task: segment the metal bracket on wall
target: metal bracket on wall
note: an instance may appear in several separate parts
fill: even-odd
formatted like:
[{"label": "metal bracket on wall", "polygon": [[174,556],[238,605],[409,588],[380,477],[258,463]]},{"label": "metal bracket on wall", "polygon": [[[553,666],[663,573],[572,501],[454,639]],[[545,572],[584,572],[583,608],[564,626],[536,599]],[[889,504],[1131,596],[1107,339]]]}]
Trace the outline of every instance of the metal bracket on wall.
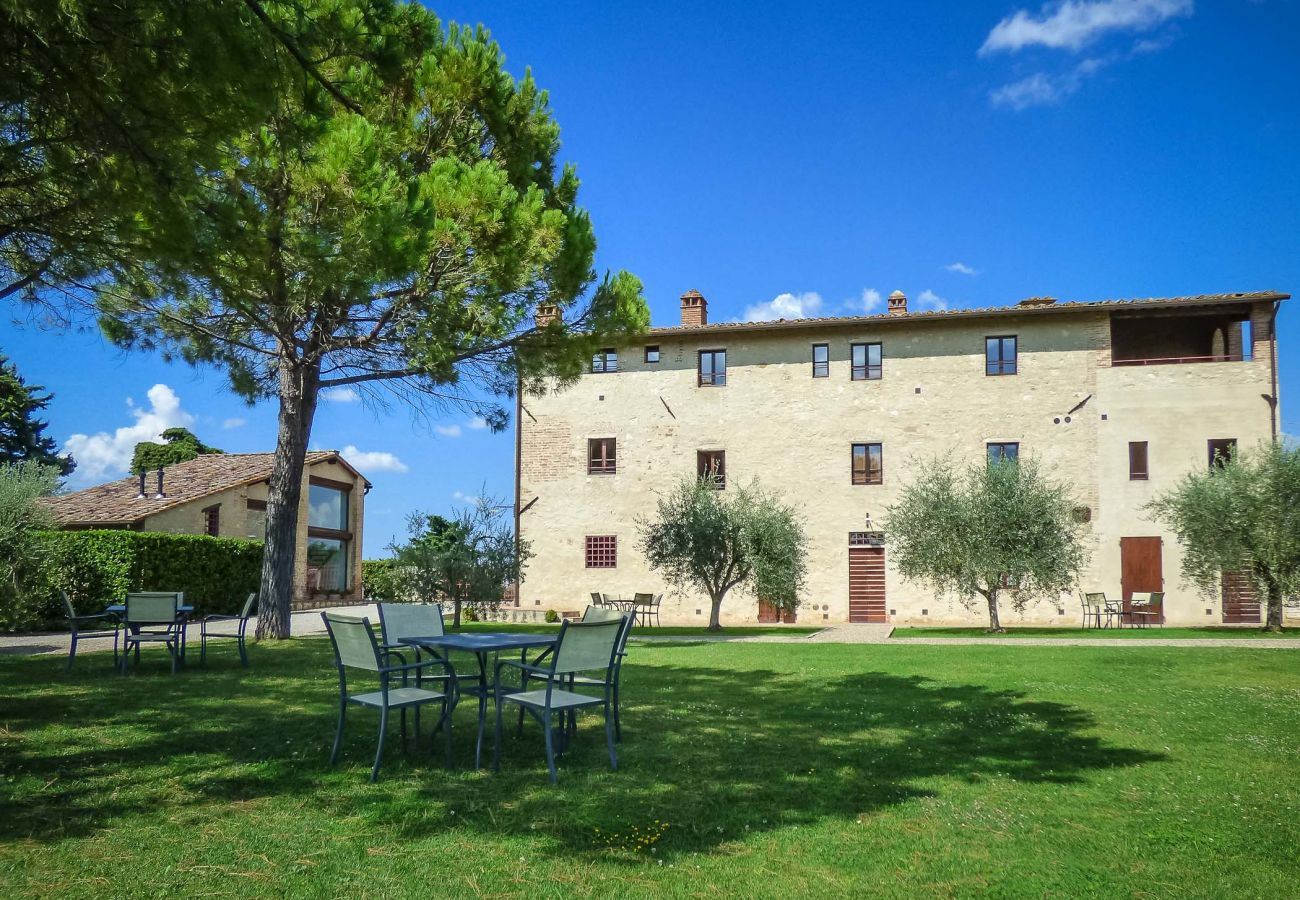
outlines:
[{"label": "metal bracket on wall", "polygon": [[535,496],[525,505],[519,510],[519,514],[521,515],[533,506],[538,500],[540,496]]},{"label": "metal bracket on wall", "polygon": [[676,419],[675,415],[669,406],[664,398],[660,395],[659,399],[672,418]]},{"label": "metal bracket on wall", "polygon": [[538,421],[528,409],[521,402],[520,407],[524,413],[528,415],[531,420],[535,423]]}]

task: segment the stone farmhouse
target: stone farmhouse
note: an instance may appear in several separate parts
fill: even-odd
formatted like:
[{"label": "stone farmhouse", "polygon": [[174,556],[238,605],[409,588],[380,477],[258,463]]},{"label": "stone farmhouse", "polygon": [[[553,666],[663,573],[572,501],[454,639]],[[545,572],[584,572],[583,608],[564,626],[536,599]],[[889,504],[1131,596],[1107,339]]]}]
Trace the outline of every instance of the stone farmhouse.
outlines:
[{"label": "stone farmhouse", "polygon": [[[1077,587],[1127,599],[1133,592],[1164,591],[1163,621],[1183,625],[1259,621],[1258,601],[1230,572],[1219,595],[1207,597],[1181,578],[1180,546],[1166,526],[1143,515],[1144,503],[1190,471],[1212,465],[1216,454],[1270,440],[1279,428],[1275,319],[1286,293],[1264,292],[1087,302],[1033,298],[1005,308],[911,312],[901,292],[891,295],[886,313],[860,317],[709,323],[705,297],[693,290],[681,296],[681,324],[653,328],[629,345],[604,348],[575,387],[521,399],[517,441],[518,525],[534,552],[518,597],[522,607],[580,608],[589,593],[664,592],[663,621],[694,625],[708,620],[707,597],[670,592],[638,553],[637,519],[653,515],[657,495],[685,475],[711,473],[721,487],[754,478],[801,510],[810,539],[809,578],[798,620],[803,623],[979,624],[986,617],[900,579],[891,563],[885,513],[921,459],[944,453],[959,461],[1033,454],[1053,476],[1071,482],[1091,544],[1091,563]],[[1031,605],[1018,617],[1004,604],[1004,624],[1079,624],[1079,596]],[[723,604],[724,625],[774,620],[775,612],[753,596],[734,595]]]}]

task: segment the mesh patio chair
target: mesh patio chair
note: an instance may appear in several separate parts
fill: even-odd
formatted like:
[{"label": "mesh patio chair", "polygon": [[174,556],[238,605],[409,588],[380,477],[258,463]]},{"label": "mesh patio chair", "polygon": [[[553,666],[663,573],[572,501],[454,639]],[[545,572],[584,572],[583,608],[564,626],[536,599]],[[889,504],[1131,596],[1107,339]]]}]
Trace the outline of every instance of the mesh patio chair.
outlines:
[{"label": "mesh patio chair", "polygon": [[[67,665],[67,670],[71,670],[74,661],[79,640],[85,638],[113,637],[114,667],[118,666],[118,656],[120,620],[116,614],[106,612],[95,614],[77,614],[66,592],[59,591],[70,631],[71,643]],[[83,630],[88,626],[97,624],[113,624],[112,631],[98,629]]]},{"label": "mesh patio chair", "polygon": [[1105,619],[1105,627],[1121,627],[1125,624],[1122,604],[1116,601],[1106,600],[1104,593],[1100,595],[1103,605],[1103,612]]},{"label": "mesh patio chair", "polygon": [[[447,767],[452,764],[451,719],[448,693],[426,690],[421,685],[420,674],[423,664],[387,664],[388,653],[378,644],[368,618],[355,618],[327,612],[321,614],[333,645],[339,680],[339,720],[329,764],[336,764],[341,750],[347,707],[353,704],[380,710],[380,719],[376,754],[370,777],[371,782],[376,781],[381,765],[390,709],[400,711],[403,746],[406,738],[406,710],[413,707],[417,749],[419,743],[420,709],[424,704],[435,703],[441,705],[441,716],[435,730],[439,727],[444,731]],[[348,694],[347,669],[356,669],[375,673],[379,679],[379,690],[356,694]],[[392,676],[400,674],[401,687],[392,686]],[[416,673],[416,687],[409,686],[409,674]]]},{"label": "mesh patio chair", "polygon": [[590,593],[592,604],[597,607],[603,607],[605,604],[604,595],[598,592],[592,592]]},{"label": "mesh patio chair", "polygon": [[171,655],[171,671],[174,675],[183,651],[183,618],[178,610],[178,593],[165,592],[127,593],[122,621],[123,626],[122,647],[120,671],[126,673],[133,646],[137,665],[140,658],[140,649],[143,644],[163,644]]},{"label": "mesh patio chair", "polygon": [[[612,673],[612,691],[615,740],[621,743],[620,685],[623,660],[626,656],[626,647],[635,622],[632,616],[624,616],[614,610],[602,610],[589,607],[584,614],[582,621],[613,621],[623,618],[624,625],[619,634],[615,650],[615,660]],[[603,680],[588,675],[576,674],[569,678],[569,686],[600,686],[604,684]],[[571,719],[570,726],[574,724]]]},{"label": "mesh patio chair", "polygon": [[[377,608],[379,613],[382,650],[406,664],[407,654],[413,652],[414,663],[424,668],[443,669],[445,661],[443,656],[433,651],[400,642],[403,638],[418,637],[439,637],[445,634],[445,623],[441,604],[413,603],[378,603]],[[439,673],[423,676],[434,680],[448,680],[445,670]],[[431,658],[422,661],[424,652]]]},{"label": "mesh patio chair", "polygon": [[[548,769],[553,784],[558,783],[555,761],[555,714],[559,714],[560,725],[564,725],[568,716],[586,707],[603,706],[607,745],[612,769],[618,769],[613,730],[613,675],[616,665],[616,653],[620,632],[627,627],[626,616],[614,621],[563,622],[549,666],[506,660],[498,661],[495,671],[496,726],[493,769],[499,772],[502,740],[503,707],[507,702],[516,704],[540,721],[543,729]],[[545,688],[531,690],[524,689],[506,694],[502,686],[502,670],[508,667],[519,669],[533,679],[544,680]],[[603,688],[602,696],[594,696],[565,689],[572,679],[581,673],[598,671],[604,674],[599,683]]]},{"label": "mesh patio chair", "polygon": [[[200,665],[206,665],[206,646],[209,636],[209,626],[222,622],[238,622],[236,635],[238,651],[242,665],[247,668],[249,664],[246,648],[246,633],[250,618],[254,616],[259,592],[250,592],[240,613],[236,615],[226,614],[209,614],[200,621],[200,638],[201,642]],[[218,634],[214,632],[211,637],[225,637],[230,635]]]},{"label": "mesh patio chair", "polygon": [[1105,606],[1105,594],[1098,592],[1083,593],[1082,607],[1083,611],[1083,629],[1093,627],[1098,629],[1102,627],[1102,618]]}]

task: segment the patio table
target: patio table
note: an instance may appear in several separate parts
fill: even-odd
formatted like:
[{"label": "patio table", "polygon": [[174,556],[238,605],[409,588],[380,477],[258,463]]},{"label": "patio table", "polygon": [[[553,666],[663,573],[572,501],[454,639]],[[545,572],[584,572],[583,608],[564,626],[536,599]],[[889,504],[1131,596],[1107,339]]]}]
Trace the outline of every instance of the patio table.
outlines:
[{"label": "patio table", "polygon": [[456,650],[475,654],[479,667],[478,685],[462,688],[458,676],[454,681],[455,698],[453,702],[453,708],[462,693],[478,696],[478,729],[475,751],[475,769],[481,766],[481,751],[486,720],[487,698],[490,692],[494,692],[496,685],[488,685],[488,655],[510,650],[521,650],[521,657],[525,662],[528,650],[553,648],[559,635],[500,632],[466,634],[446,634],[437,636],[400,638],[400,643],[434,651],[449,651]]},{"label": "patio table", "polygon": [[[176,611],[181,620],[180,635],[180,656],[182,663],[185,659],[186,641],[186,634],[189,615],[193,613],[194,609],[193,605],[183,604],[176,607]],[[117,616],[120,620],[125,616],[126,608],[124,603],[111,604],[106,607],[105,612]]]}]

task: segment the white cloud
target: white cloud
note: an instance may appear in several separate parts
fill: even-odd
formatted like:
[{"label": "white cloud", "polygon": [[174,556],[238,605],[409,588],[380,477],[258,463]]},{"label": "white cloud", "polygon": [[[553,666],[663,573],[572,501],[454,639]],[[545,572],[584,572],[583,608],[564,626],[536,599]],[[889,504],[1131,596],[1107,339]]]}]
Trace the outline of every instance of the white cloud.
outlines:
[{"label": "white cloud", "polygon": [[475,504],[479,502],[480,497],[466,494],[458,490],[453,492],[452,497],[454,501],[469,504]]},{"label": "white cloud", "polygon": [[923,309],[928,309],[940,311],[948,309],[948,301],[929,289],[925,289],[918,297],[918,306]]},{"label": "white cloud", "polygon": [[880,290],[865,287],[858,298],[847,301],[846,307],[858,314],[870,315],[881,311],[884,306],[884,300]]},{"label": "white cloud", "polygon": [[992,105],[1020,111],[1034,106],[1049,105],[1056,103],[1078,91],[1086,79],[1115,62],[1114,56],[1084,59],[1068,71],[1059,75],[1050,75],[1040,72],[993,90],[989,95]]},{"label": "white cloud", "polygon": [[340,388],[332,388],[321,392],[320,398],[326,402],[343,403],[351,403],[360,401],[360,395],[356,390],[350,387],[342,387]]},{"label": "white cloud", "polygon": [[182,409],[179,397],[169,386],[159,383],[150,388],[147,394],[150,409],[139,409],[129,397],[126,402],[130,413],[135,419],[134,424],[116,429],[114,433],[100,432],[94,435],[74,434],[67,441],[64,449],[76,459],[77,467],[69,481],[71,487],[82,487],[113,477],[127,474],[136,443],[144,441],[159,441],[163,430],[175,427],[190,427],[195,421],[195,417]]},{"label": "white cloud", "polygon": [[816,315],[822,304],[822,297],[816,292],[795,293],[783,293],[768,302],[747,306],[742,320],[750,322],[772,321],[779,319],[794,319],[811,317]]},{"label": "white cloud", "polygon": [[1155,28],[1174,18],[1191,15],[1194,9],[1194,0],[1065,0],[1065,2],[1045,4],[1037,15],[1022,9],[1003,19],[990,32],[978,53],[985,55],[1000,51],[1016,52],[1026,47],[1036,46],[1077,51],[1108,33],[1125,31],[1140,32]]},{"label": "white cloud", "polygon": [[961,262],[955,262],[944,267],[947,271],[964,275],[973,276],[978,274],[978,270]]},{"label": "white cloud", "polygon": [[488,424],[485,418],[481,416],[474,416],[467,422],[467,427],[473,430],[483,430],[488,428]]},{"label": "white cloud", "polygon": [[362,451],[351,444],[342,449],[341,454],[347,461],[363,473],[378,472],[387,472],[404,473],[410,470],[396,455],[389,452],[379,451]]},{"label": "white cloud", "polygon": [[462,427],[458,424],[453,424],[449,425],[439,425],[435,426],[435,432],[443,437],[454,438],[459,438],[462,434]]},{"label": "white cloud", "polygon": [[230,430],[240,428],[247,424],[245,418],[233,417],[224,419],[221,426],[223,430]]}]

